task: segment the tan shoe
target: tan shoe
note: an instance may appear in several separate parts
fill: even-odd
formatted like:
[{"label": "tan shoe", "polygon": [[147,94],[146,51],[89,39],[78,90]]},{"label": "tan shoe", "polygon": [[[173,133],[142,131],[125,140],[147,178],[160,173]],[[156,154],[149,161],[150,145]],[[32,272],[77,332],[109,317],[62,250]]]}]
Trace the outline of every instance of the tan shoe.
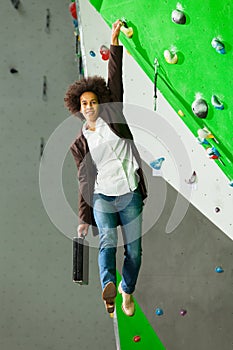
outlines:
[{"label": "tan shoe", "polygon": [[117,293],[115,284],[113,282],[109,282],[105,287],[102,293],[102,297],[104,301],[106,309],[108,313],[113,313],[115,308],[115,298]]},{"label": "tan shoe", "polygon": [[121,284],[120,282],[118,289],[119,293],[122,294],[123,301],[122,305],[122,309],[125,314],[130,317],[134,315],[135,311],[135,307],[132,295],[125,293],[122,289]]}]

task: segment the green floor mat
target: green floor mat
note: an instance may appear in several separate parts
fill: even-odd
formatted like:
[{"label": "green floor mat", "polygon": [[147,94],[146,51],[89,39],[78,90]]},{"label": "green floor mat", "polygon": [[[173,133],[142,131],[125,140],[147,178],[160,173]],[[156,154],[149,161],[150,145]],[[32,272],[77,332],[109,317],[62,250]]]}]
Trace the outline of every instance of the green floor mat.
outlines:
[{"label": "green floor mat", "polygon": [[[118,329],[120,341],[120,349],[123,350],[165,350],[165,348],[156,334],[140,307],[134,297],[135,305],[135,315],[131,317],[126,316],[123,312],[121,307],[122,301],[122,296],[118,293],[116,300],[116,309],[118,324]],[[141,337],[139,341],[135,343],[134,339],[136,336]],[[117,280],[120,281],[121,279],[120,275],[118,274]]]}]

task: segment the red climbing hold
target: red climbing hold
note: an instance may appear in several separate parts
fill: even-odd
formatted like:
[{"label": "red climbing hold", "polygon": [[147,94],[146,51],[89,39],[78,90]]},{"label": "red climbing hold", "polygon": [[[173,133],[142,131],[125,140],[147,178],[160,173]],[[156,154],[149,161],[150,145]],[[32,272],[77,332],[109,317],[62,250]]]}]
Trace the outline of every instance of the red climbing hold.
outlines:
[{"label": "red climbing hold", "polygon": [[138,336],[134,336],[133,340],[135,341],[133,342],[139,342],[141,339],[141,337],[137,335]]},{"label": "red climbing hold", "polygon": [[78,19],[77,18],[76,3],[75,2],[71,2],[69,5],[69,10],[71,14],[74,19]]},{"label": "red climbing hold", "polygon": [[103,60],[108,60],[109,58],[110,52],[109,48],[104,45],[103,44],[100,48],[100,53]]}]

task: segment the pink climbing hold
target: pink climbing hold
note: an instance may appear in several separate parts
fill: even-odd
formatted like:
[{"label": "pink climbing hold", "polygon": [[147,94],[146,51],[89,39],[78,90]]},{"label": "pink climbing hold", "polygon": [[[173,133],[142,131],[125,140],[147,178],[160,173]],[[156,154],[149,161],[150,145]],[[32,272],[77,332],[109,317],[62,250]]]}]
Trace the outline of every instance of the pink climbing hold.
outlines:
[{"label": "pink climbing hold", "polygon": [[180,315],[183,316],[185,316],[187,314],[187,310],[183,309],[180,310]]}]

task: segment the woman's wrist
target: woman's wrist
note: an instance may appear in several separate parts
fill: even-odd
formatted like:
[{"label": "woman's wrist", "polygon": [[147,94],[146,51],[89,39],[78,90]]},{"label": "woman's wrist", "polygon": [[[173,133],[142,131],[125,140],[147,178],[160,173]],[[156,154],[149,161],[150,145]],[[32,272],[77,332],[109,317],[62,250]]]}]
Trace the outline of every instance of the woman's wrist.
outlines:
[{"label": "woman's wrist", "polygon": [[111,45],[118,46],[119,44],[119,42],[118,37],[116,38],[112,38],[111,43]]}]

